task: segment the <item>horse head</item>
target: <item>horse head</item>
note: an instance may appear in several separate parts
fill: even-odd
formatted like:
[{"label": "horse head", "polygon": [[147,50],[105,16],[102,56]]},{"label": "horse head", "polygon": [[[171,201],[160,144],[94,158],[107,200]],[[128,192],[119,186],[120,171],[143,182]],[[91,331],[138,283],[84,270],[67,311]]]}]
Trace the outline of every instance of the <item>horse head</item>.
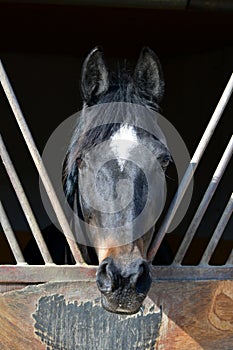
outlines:
[{"label": "horse head", "polygon": [[[158,59],[154,52],[148,48],[143,48],[132,75],[125,69],[120,73],[112,75],[109,71],[104,61],[102,51],[96,47],[85,59],[82,70],[81,90],[84,102],[82,112],[82,121],[78,123],[67,154],[65,170],[65,189],[67,198],[70,205],[86,225],[84,229],[88,244],[94,248],[99,262],[96,281],[102,297],[102,304],[105,309],[112,312],[132,314],[138,311],[150,288],[151,282],[150,264],[147,260],[147,253],[154,231],[154,225],[162,211],[165,198],[165,171],[170,159],[170,154],[167,148],[165,139],[161,132],[151,134],[149,128],[143,128],[140,123],[142,119],[155,118],[150,123],[157,126],[155,114],[159,111],[159,105],[163,96],[164,82],[161,67]],[[94,119],[88,120],[84,118],[89,113],[95,114]],[[100,194],[102,198],[99,202],[96,198]],[[133,114],[134,120],[129,121]],[[91,152],[94,147],[97,151]],[[107,161],[104,160],[107,154]]]}]

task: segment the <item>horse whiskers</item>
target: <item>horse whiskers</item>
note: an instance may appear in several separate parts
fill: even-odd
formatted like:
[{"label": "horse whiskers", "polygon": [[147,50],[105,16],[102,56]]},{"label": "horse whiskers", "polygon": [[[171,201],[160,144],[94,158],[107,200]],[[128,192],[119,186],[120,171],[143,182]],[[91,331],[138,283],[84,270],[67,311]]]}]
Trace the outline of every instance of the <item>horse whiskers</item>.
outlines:
[{"label": "horse whiskers", "polygon": [[168,179],[172,181],[176,181],[176,179],[169,176],[165,173],[165,177]]}]

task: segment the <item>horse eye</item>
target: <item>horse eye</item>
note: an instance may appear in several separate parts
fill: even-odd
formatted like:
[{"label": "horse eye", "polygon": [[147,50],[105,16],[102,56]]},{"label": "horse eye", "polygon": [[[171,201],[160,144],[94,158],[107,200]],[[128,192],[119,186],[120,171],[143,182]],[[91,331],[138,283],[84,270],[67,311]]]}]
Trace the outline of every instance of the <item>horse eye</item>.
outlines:
[{"label": "horse eye", "polygon": [[76,160],[76,163],[79,169],[81,169],[85,164],[82,158],[80,157],[79,156]]},{"label": "horse eye", "polygon": [[167,170],[166,169],[168,166],[171,160],[170,156],[166,156],[162,158],[159,158],[160,163],[163,170]]}]

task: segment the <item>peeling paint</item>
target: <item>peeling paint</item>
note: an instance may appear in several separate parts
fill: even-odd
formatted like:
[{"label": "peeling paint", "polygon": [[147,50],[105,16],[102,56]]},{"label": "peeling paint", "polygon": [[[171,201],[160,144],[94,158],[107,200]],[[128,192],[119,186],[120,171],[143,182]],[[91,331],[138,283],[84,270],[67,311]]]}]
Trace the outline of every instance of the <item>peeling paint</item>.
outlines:
[{"label": "peeling paint", "polygon": [[154,349],[159,332],[162,316],[162,310],[152,306],[146,310],[145,306],[142,311],[134,315],[119,315],[110,313],[104,310],[101,306],[99,297],[93,301],[79,302],[66,302],[64,296],[56,294],[49,296],[45,296],[39,299],[37,309],[33,317],[36,321],[34,326],[35,332],[42,342],[47,346],[46,350],[95,350],[124,349],[150,350]]}]

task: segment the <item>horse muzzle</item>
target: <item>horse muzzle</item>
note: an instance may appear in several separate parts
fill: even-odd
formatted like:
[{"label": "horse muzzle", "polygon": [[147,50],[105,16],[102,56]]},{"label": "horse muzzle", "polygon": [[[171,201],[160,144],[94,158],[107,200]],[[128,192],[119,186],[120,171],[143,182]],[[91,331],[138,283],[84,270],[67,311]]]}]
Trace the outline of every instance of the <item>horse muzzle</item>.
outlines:
[{"label": "horse muzzle", "polygon": [[97,280],[97,285],[101,293],[102,306],[108,311],[116,313],[132,314],[138,312],[151,286],[151,277],[148,262],[140,258],[129,262],[128,264],[122,264],[110,257],[104,259],[98,268],[96,282]]}]

